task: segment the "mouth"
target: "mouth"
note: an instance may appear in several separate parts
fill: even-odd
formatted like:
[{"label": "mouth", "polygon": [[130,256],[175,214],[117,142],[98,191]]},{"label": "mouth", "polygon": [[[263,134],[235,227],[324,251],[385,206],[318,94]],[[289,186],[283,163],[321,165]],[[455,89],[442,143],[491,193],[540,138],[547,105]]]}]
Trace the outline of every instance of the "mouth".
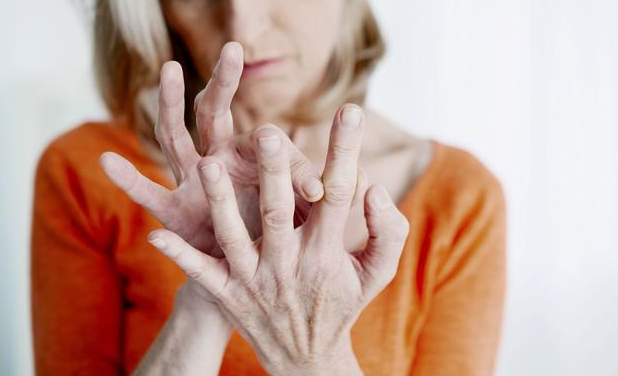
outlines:
[{"label": "mouth", "polygon": [[245,62],[242,75],[243,78],[251,78],[262,77],[267,76],[273,73],[273,71],[285,60],[282,58],[272,58],[274,59],[253,60],[255,61]]}]

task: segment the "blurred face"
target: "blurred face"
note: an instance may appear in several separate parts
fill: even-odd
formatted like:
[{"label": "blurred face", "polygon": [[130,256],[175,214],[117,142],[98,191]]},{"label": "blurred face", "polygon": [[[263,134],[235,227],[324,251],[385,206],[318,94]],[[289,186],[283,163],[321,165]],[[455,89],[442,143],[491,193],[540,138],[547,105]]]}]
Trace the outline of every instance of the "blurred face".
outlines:
[{"label": "blurred face", "polygon": [[183,40],[201,77],[207,81],[218,59],[221,47],[228,41],[238,41],[244,48],[244,72],[235,101],[260,118],[275,118],[283,112],[292,111],[296,101],[310,95],[322,79],[334,48],[339,38],[345,0],[161,0],[167,23]]}]

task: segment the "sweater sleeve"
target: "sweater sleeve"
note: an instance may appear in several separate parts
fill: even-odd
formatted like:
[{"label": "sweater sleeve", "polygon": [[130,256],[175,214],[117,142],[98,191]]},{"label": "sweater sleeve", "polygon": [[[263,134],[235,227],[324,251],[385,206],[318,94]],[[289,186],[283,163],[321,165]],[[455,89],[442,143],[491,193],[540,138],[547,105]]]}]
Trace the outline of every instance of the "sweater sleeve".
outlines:
[{"label": "sweater sleeve", "polygon": [[84,187],[84,180],[58,149],[54,149],[52,144],[41,157],[36,173],[31,241],[31,295],[34,353],[37,375],[117,375],[121,373],[120,341],[122,304],[119,281],[111,259],[109,250],[100,239],[96,239],[96,214],[88,200],[87,189],[97,187]]},{"label": "sweater sleeve", "polygon": [[452,201],[458,201],[453,196],[458,195],[462,197],[455,210],[446,210],[450,222],[448,234],[443,242],[444,246],[437,258],[431,283],[432,288],[427,317],[420,334],[417,351],[411,374],[415,376],[439,376],[443,375],[474,376],[492,374],[499,344],[505,285],[505,201],[499,182],[484,169],[484,176],[474,176],[476,189],[467,189],[458,181],[450,196]]}]

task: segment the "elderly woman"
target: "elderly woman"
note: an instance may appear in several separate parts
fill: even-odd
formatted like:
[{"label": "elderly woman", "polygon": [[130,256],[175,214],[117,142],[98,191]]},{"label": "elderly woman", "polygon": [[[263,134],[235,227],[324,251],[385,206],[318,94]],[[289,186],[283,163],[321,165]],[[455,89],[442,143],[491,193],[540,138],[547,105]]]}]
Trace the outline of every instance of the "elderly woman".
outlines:
[{"label": "elderly woman", "polygon": [[453,147],[409,135],[378,114],[347,102],[363,105],[368,77],[385,50],[378,27],[366,0],[98,0],[95,9],[95,61],[100,90],[112,116],[108,122],[84,124],[55,140],[43,153],[37,170],[32,241],[32,310],[37,374],[119,375],[129,373],[161,375],[351,374],[390,375],[486,375],[492,372],[498,344],[504,292],[504,202],[499,183],[472,155]]}]

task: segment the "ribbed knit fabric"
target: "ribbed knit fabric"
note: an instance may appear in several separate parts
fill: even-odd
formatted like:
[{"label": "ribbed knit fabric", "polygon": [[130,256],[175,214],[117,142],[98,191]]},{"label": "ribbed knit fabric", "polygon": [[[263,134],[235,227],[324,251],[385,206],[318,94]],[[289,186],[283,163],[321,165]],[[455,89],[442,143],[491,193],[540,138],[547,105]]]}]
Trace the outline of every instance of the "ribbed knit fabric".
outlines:
[{"label": "ribbed knit fabric", "polygon": [[[147,234],[161,225],[111,183],[99,167],[98,158],[104,151],[114,151],[130,159],[143,174],[164,185],[170,186],[160,169],[142,152],[135,134],[122,124],[89,122],[59,137],[43,153],[37,168],[33,218],[31,263],[32,313],[37,375],[128,375],[138,364],[171,312],[176,291],[185,278],[180,269],[146,242]],[[427,170],[398,206],[410,221],[411,229],[395,279],[361,314],[351,333],[355,353],[365,375],[488,375],[492,373],[499,342],[505,284],[505,203],[500,185],[482,164],[467,152],[437,142],[435,151]],[[221,375],[259,375],[263,373],[250,346],[235,333],[225,353]],[[397,175],[407,172],[393,170]]]}]

